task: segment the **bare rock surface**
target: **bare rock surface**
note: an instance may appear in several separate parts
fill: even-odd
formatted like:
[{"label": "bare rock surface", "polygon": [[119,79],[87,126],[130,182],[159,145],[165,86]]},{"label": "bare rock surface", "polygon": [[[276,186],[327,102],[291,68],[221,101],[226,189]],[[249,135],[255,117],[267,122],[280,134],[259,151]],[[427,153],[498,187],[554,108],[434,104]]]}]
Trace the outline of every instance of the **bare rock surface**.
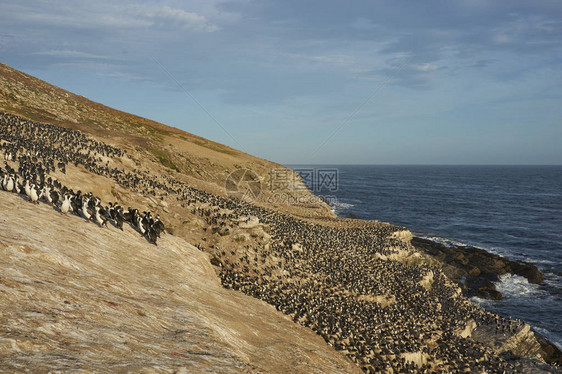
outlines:
[{"label": "bare rock surface", "polygon": [[295,324],[271,306],[243,294],[222,288],[205,254],[178,237],[165,234],[155,248],[128,226],[123,233],[114,228],[104,229],[73,216],[64,216],[45,204],[34,205],[15,195],[0,191],[0,372],[34,371],[135,372],[300,372],[304,373],[359,372],[358,368],[311,331]]}]

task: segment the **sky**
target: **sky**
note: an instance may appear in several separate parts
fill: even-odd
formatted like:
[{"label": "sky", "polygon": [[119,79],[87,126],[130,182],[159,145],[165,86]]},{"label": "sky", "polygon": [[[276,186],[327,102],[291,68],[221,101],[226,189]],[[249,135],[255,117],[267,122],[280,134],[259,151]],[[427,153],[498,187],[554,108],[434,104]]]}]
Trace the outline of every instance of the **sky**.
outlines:
[{"label": "sky", "polygon": [[349,1],[239,0],[147,1],[19,0],[0,3],[0,61],[50,83],[109,106],[158,121],[282,164],[562,164],[562,2],[557,0],[493,1],[474,0],[442,1]]}]

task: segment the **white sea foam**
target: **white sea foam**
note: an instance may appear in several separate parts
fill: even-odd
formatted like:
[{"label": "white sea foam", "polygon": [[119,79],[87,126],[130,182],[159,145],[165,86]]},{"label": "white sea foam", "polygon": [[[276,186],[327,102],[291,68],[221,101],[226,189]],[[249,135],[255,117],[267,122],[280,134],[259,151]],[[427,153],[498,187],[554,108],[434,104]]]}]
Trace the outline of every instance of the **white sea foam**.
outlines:
[{"label": "white sea foam", "polygon": [[470,298],[470,302],[471,301],[479,305],[484,306],[490,302],[490,300],[484,299],[481,298],[477,296],[474,296]]},{"label": "white sea foam", "polygon": [[556,265],[557,263],[556,261],[541,259],[532,259],[532,262],[536,264],[552,265]]},{"label": "white sea foam", "polygon": [[335,202],[334,204],[333,202],[333,207],[337,208],[348,209],[356,205],[353,204],[340,202]]},{"label": "white sea foam", "polygon": [[417,233],[415,233],[415,236],[419,237],[419,238],[428,240],[444,245],[448,247],[453,247],[466,246],[469,245],[463,242],[450,239],[439,236],[427,234]]},{"label": "white sea foam", "polygon": [[512,275],[508,273],[500,276],[500,282],[496,283],[497,290],[502,293],[505,297],[516,297],[529,296],[533,294],[537,294],[542,292],[538,285],[529,283],[526,278],[518,275]]},{"label": "white sea foam", "polygon": [[332,213],[336,214],[336,215],[343,210],[345,210],[354,207],[355,205],[353,204],[341,202],[335,202],[331,203],[331,209]]}]

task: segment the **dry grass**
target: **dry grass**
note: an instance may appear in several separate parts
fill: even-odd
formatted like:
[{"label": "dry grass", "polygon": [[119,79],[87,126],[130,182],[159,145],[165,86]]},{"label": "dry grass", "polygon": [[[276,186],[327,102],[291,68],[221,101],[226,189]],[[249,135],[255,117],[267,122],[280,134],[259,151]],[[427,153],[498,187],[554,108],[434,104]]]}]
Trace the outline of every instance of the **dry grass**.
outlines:
[{"label": "dry grass", "polygon": [[[41,122],[54,124],[79,130],[102,141],[125,149],[134,156],[154,161],[154,165],[142,165],[158,173],[177,172],[176,176],[185,180],[194,186],[219,195],[225,195],[224,184],[227,177],[231,172],[239,168],[247,168],[256,172],[263,181],[263,192],[258,204],[278,209],[303,217],[331,219],[335,217],[327,205],[321,202],[304,206],[282,203],[273,205],[268,202],[268,198],[271,194],[266,187],[269,171],[273,168],[283,168],[281,165],[261,159],[229,147],[154,121],[116,110],[54,86],[48,83],[13,69],[6,65],[0,63],[0,110]],[[293,196],[307,197],[311,195],[309,191],[289,189],[281,192]]]}]

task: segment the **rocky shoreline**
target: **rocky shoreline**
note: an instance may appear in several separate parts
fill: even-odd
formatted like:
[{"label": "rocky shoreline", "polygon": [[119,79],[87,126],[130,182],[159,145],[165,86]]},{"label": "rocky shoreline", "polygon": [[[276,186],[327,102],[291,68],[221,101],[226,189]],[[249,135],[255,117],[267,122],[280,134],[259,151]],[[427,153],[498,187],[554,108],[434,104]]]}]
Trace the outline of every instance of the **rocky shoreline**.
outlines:
[{"label": "rocky shoreline", "polygon": [[517,261],[513,261],[506,257],[487,252],[483,249],[471,246],[449,246],[426,239],[414,237],[411,243],[443,264],[443,272],[452,280],[457,282],[467,297],[477,296],[485,299],[500,300],[504,297],[496,288],[493,282],[501,281],[499,277],[505,274],[518,275],[527,279],[529,283],[538,284],[544,280],[543,275],[535,265]]},{"label": "rocky shoreline", "polygon": [[[487,252],[483,249],[471,246],[458,246],[446,245],[423,238],[413,237],[411,242],[413,246],[421,250],[432,258],[441,263],[442,271],[461,288],[465,296],[470,298],[476,296],[480,298],[494,300],[500,300],[504,297],[497,289],[494,282],[500,281],[500,276],[505,274],[518,275],[526,278],[529,283],[538,284],[544,281],[544,276],[535,265],[519,261],[513,261],[506,257]],[[543,351],[543,359],[548,363],[562,364],[562,352],[543,336],[535,332],[535,336]]]},{"label": "rocky shoreline", "polygon": [[[403,227],[372,221],[337,219],[331,216],[314,218],[295,216],[275,206],[253,204],[197,188],[179,172],[166,171],[158,160],[150,160],[141,148],[128,147],[120,158],[92,151],[87,160],[76,152],[84,148],[77,140],[65,154],[61,153],[60,139],[65,129],[39,123],[26,123],[35,131],[21,131],[25,119],[6,116],[7,122],[0,124],[10,156],[36,154],[35,158],[20,160],[34,164],[36,171],[63,161],[68,163],[65,173],[53,170],[50,176],[73,188],[91,192],[104,201],[123,201],[123,205],[135,206],[161,213],[168,231],[161,240],[165,244],[168,234],[183,238],[205,254],[224,288],[235,290],[261,300],[285,315],[284,319],[313,332],[332,348],[335,357],[345,357],[366,373],[421,372],[500,372],[544,373],[559,372],[558,366],[546,366],[542,348],[528,324],[490,312],[469,301],[453,281],[447,277],[438,261],[422,255],[411,243],[411,233]],[[145,317],[148,306],[144,296],[160,286],[149,281],[141,296],[134,296],[133,316]],[[152,267],[166,269],[173,258],[162,262],[152,261],[149,270],[125,271],[133,280],[144,284],[144,272],[153,273]],[[107,250],[91,251],[91,256],[109,259],[109,263],[129,262],[128,250],[117,251],[123,260],[113,261]],[[25,326],[35,326],[40,317],[34,313],[22,317]],[[10,340],[4,341],[8,357],[21,348]],[[173,330],[180,331],[192,325],[190,319],[182,318]],[[173,246],[161,245],[150,249],[151,253],[174,251]],[[154,313],[157,318],[166,318],[177,305],[168,305],[165,312]],[[231,331],[230,324],[240,325],[238,319],[228,319],[224,331]],[[295,348],[281,344],[271,350],[285,352]],[[89,341],[101,341],[104,334],[94,333]],[[8,331],[10,339],[14,336],[26,344],[17,331]],[[178,354],[178,342],[172,340],[170,351]],[[240,311],[254,310],[247,304],[240,304]],[[108,226],[105,230],[123,233],[119,228]],[[110,300],[109,307],[117,308],[122,304]],[[117,275],[113,273],[106,277],[109,285]],[[142,359],[134,358],[125,364],[136,364]],[[180,296],[182,308],[189,295]],[[19,272],[25,261],[14,263]],[[347,370],[325,370],[320,372],[351,372]],[[208,274],[210,281],[218,282],[214,274]],[[72,331],[75,325],[66,325],[64,331]],[[297,372],[311,372],[310,365]],[[228,333],[225,340],[229,345],[233,341]],[[97,261],[84,266],[100,267]],[[91,347],[83,346],[81,352],[89,352]],[[170,302],[178,298],[160,296]],[[114,331],[118,331],[122,323],[115,323]],[[71,287],[68,298],[75,297]],[[255,366],[255,360],[245,359],[249,363]],[[266,372],[261,367],[252,372]],[[80,323],[85,317],[71,320]],[[269,348],[274,344],[259,343]],[[32,206],[40,210],[42,203]],[[57,367],[53,361],[45,365]],[[272,372],[288,372],[277,368]],[[47,249],[58,247],[52,243]],[[61,233],[50,238],[61,238]],[[259,359],[270,355],[260,354]]]}]

